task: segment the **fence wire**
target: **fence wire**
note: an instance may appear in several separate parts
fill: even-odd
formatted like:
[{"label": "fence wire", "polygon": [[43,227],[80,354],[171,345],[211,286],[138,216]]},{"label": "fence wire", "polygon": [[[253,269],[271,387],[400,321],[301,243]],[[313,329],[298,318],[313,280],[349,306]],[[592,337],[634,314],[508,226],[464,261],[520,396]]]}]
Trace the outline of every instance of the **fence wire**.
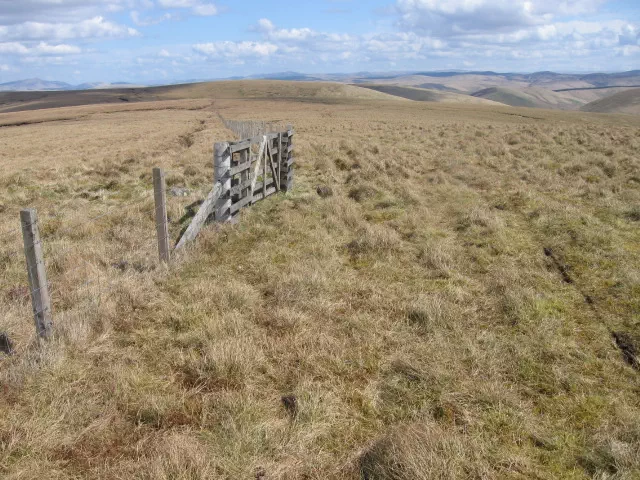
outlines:
[{"label": "fence wire", "polygon": [[[128,280],[140,282],[159,266],[156,212],[162,205],[155,206],[152,189],[138,198],[115,205],[107,205],[105,211],[87,218],[78,219],[77,215],[63,220],[69,224],[63,228],[52,228],[48,234],[45,228],[39,228],[40,239],[28,246],[15,249],[22,240],[23,228],[47,226],[47,220],[42,218],[31,224],[25,224],[8,229],[0,233],[0,241],[8,248],[0,250],[0,304],[5,309],[4,315],[16,315],[20,318],[42,315],[45,311],[31,311],[31,298],[47,287],[51,301],[51,308],[57,332],[59,327],[71,329],[75,323],[86,325],[86,321],[98,316],[110,295]],[[253,120],[227,120],[219,114],[221,121],[242,140],[287,130],[289,126],[281,122],[268,122]],[[33,278],[36,269],[43,265],[37,263],[27,268],[27,275],[24,274],[26,253],[37,247],[41,247],[46,275],[46,283],[34,289],[27,285],[27,280]],[[116,230],[126,228],[139,228],[135,225],[118,223],[104,226],[102,222],[117,215],[132,216],[133,211],[139,216],[131,222],[138,222],[145,233],[141,235],[127,235]],[[167,234],[169,238],[181,224],[174,222]],[[164,170],[165,175],[178,172]],[[5,328],[0,323],[0,335]]]},{"label": "fence wire", "polygon": [[219,118],[226,127],[237,135],[238,140],[242,140],[268,134],[281,132],[287,129],[287,126],[282,122],[275,121],[273,122],[268,122],[257,120],[233,120],[225,119],[219,112],[218,114]]},{"label": "fence wire", "polygon": [[[156,210],[163,207],[153,204],[153,190],[125,203],[109,206],[101,213],[78,221],[77,217],[73,217],[70,225],[43,236],[47,220],[41,218],[30,224],[24,224],[25,229],[35,225],[40,231],[40,239],[25,248],[16,248],[0,251],[0,302],[3,306],[4,316],[29,317],[46,313],[31,310],[31,298],[46,287],[49,293],[55,324],[67,327],[74,321],[85,321],[98,315],[103,304],[118,287],[133,279],[138,282],[158,267]],[[25,252],[38,246],[42,248],[47,281],[45,285],[31,290],[26,281],[33,276],[40,263],[28,267],[25,275]],[[121,224],[103,225],[105,220],[118,215],[126,214],[130,216],[133,211],[138,215],[134,221],[139,221],[145,234],[141,236],[132,235],[123,246],[116,230],[124,228]],[[22,227],[8,229],[0,239],[16,234],[22,240]],[[83,233],[78,239],[77,234],[88,227],[96,229],[91,233]],[[0,334],[7,328],[0,322]],[[172,232],[168,231],[170,245]],[[178,202],[182,197],[174,197]]]}]

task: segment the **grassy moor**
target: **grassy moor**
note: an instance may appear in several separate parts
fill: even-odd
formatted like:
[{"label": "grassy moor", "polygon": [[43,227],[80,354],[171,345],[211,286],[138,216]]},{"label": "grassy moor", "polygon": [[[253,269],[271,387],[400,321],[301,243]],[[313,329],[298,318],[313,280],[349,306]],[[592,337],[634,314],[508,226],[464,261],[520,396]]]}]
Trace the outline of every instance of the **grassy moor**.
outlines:
[{"label": "grassy moor", "polygon": [[[0,304],[3,330],[12,342],[13,355],[0,354],[0,477],[7,479],[275,479],[396,480],[457,479],[640,479],[640,116],[508,107],[470,96],[479,103],[457,102],[453,93],[441,102],[419,102],[356,86],[329,83],[242,81],[109,91],[1,94],[0,119]],[[151,168],[165,168],[169,190],[170,235],[174,243],[213,183],[213,143],[235,139],[219,118],[273,121],[295,126],[295,172],[294,191],[274,195],[244,211],[238,223],[206,226],[196,241],[167,266],[157,262]],[[40,344],[35,340],[19,217],[21,208],[37,208],[53,307],[56,338]]]}]

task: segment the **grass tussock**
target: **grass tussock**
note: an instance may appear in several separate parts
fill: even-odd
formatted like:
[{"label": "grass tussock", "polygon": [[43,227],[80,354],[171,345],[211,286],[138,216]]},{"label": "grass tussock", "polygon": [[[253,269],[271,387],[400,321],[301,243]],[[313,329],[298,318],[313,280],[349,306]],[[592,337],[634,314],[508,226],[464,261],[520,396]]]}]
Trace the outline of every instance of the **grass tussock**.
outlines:
[{"label": "grass tussock", "polygon": [[367,480],[443,479],[482,478],[491,474],[487,463],[482,461],[482,452],[471,438],[454,430],[443,427],[434,422],[416,422],[416,423],[400,427],[378,440],[374,444],[359,460],[361,477]]},{"label": "grass tussock", "polygon": [[[256,83],[224,84],[215,106],[226,118],[254,118],[257,110],[295,125],[296,189],[257,204],[242,213],[239,224],[209,228],[168,268],[157,264],[150,168],[164,166],[169,186],[189,193],[169,197],[170,235],[175,241],[212,185],[211,141],[231,138],[214,111],[183,100],[122,106],[84,107],[78,121],[37,123],[37,113],[3,114],[2,140],[8,159],[0,176],[1,231],[7,231],[0,253],[1,332],[11,340],[13,355],[0,354],[0,475],[4,478],[253,478],[257,479],[606,478],[630,479],[640,477],[640,408],[637,372],[640,251],[637,240],[640,233],[639,125],[634,118],[497,108],[397,102],[382,99],[326,96],[304,84],[273,100]],[[18,220],[19,210],[27,205],[38,208],[58,334],[48,345],[34,343]],[[319,195],[318,186],[330,186],[332,195]],[[56,120],[79,111],[56,111]]]}]

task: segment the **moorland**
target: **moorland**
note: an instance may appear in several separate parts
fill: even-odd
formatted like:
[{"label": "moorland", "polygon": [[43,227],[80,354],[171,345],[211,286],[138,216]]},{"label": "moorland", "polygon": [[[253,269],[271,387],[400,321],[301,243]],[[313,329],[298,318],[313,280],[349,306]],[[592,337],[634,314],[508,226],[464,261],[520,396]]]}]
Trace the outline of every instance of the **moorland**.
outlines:
[{"label": "moorland", "polygon": [[[507,478],[631,479],[640,477],[640,374],[637,360],[640,329],[640,116],[524,108],[490,103],[420,102],[350,85],[297,82],[245,81],[206,83],[151,90],[52,93],[39,98],[5,100],[0,113],[0,229],[3,239],[0,249],[0,329],[12,338],[15,354],[0,356],[0,476],[7,479],[136,478],[358,479]],[[168,267],[157,265],[150,169],[164,167],[169,187],[186,188],[188,195],[168,198],[172,238],[179,234],[189,213],[213,185],[212,143],[234,139],[219,118],[284,122],[295,126],[295,189],[266,199],[245,211],[236,225],[212,225]],[[20,237],[19,210],[36,207],[52,291],[56,338],[40,345],[35,341]]]}]

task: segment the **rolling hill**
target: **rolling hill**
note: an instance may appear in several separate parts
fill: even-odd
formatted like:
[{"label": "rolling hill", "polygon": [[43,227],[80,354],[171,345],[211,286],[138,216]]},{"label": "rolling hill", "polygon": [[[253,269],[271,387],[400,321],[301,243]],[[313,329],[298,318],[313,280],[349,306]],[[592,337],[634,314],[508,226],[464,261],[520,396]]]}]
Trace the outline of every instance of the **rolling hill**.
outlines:
[{"label": "rolling hill", "polygon": [[618,86],[610,86],[608,87],[596,87],[582,88],[574,89],[576,88],[568,89],[556,90],[556,92],[565,95],[585,104],[608,97],[614,94],[632,89],[638,87]]},{"label": "rolling hill", "polygon": [[[124,83],[87,83],[78,85],[32,79],[0,84],[0,112],[104,103],[132,102],[182,98],[204,98],[214,95],[218,98],[305,98],[309,101],[317,101],[322,98],[343,99],[367,98],[390,99],[389,95],[415,101],[461,103],[479,103],[483,100],[514,106],[563,110],[578,110],[583,106],[621,92],[640,87],[640,71],[634,71],[610,74],[600,73],[581,75],[550,72],[538,72],[529,74],[486,72],[400,72],[309,75],[295,72],[286,72],[227,80],[204,81],[196,80],[190,82],[158,86],[143,86]],[[632,107],[628,112],[636,111]]]},{"label": "rolling hill", "polygon": [[609,113],[622,113],[627,114],[640,115],[640,88],[626,90],[615,94],[595,101],[583,106],[581,110],[586,112]]},{"label": "rolling hill", "polygon": [[212,99],[286,99],[290,98],[303,99],[310,102],[337,101],[374,100],[405,101],[399,97],[376,91],[339,83],[317,82],[292,82],[269,80],[239,80],[138,88],[114,88],[99,90],[71,91],[0,92],[0,113],[99,104],[111,104],[183,99]]},{"label": "rolling hill", "polygon": [[501,87],[493,87],[474,92],[472,96],[485,99],[513,106],[520,107],[543,108],[551,109],[572,110],[578,109],[583,103],[567,94],[560,93],[545,89],[533,87],[523,88],[519,90]]},{"label": "rolling hill", "polygon": [[494,101],[479,97],[439,90],[390,85],[381,85],[359,84],[360,87],[411,100],[425,102],[439,102],[458,103],[473,104],[498,105],[501,103]]},{"label": "rolling hill", "polygon": [[382,76],[378,78],[371,77],[353,78],[352,83],[367,83],[386,84],[418,87],[427,85],[431,88],[452,90],[461,93],[471,93],[485,88],[500,87],[515,89],[538,87],[548,90],[585,89],[608,87],[627,87],[640,86],[640,71],[625,72],[608,74],[602,73],[582,75],[578,74],[565,74],[553,72],[539,72],[528,74],[485,72],[417,72],[394,75]]}]

